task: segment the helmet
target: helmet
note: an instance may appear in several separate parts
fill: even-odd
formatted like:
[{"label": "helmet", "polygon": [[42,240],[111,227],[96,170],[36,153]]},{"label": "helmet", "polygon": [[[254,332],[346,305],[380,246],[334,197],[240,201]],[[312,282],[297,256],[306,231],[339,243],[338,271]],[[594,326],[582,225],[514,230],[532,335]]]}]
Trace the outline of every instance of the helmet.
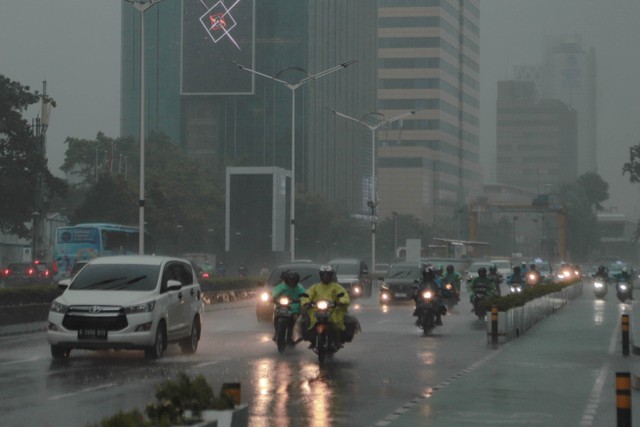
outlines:
[{"label": "helmet", "polygon": [[300,279],[299,273],[298,273],[294,271],[288,271],[285,278],[285,283],[292,287],[297,285]]},{"label": "helmet", "polygon": [[454,266],[452,265],[447,265],[446,269],[447,273],[449,273],[450,274],[454,272]]},{"label": "helmet", "polygon": [[604,265],[600,265],[598,268],[598,272],[603,273],[606,271],[606,267]]},{"label": "helmet", "polygon": [[436,269],[436,271],[441,272],[443,271],[443,265],[441,264],[439,264]]},{"label": "helmet", "polygon": [[493,273],[497,272],[497,266],[494,264],[493,264],[489,267],[489,271],[492,273]]},{"label": "helmet", "polygon": [[628,271],[627,267],[626,266],[622,268],[622,272],[627,273]]},{"label": "helmet", "polygon": [[426,265],[423,269],[423,277],[425,281],[433,281],[435,277],[436,272],[435,268],[431,265]]},{"label": "helmet", "polygon": [[482,267],[477,270],[479,277],[486,277],[487,272],[486,268]]},{"label": "helmet", "polygon": [[334,274],[334,269],[329,265],[323,265],[320,267],[319,274],[320,280],[323,284],[327,284],[331,282],[333,280]]},{"label": "helmet", "polygon": [[521,269],[520,266],[514,266],[513,269],[514,273],[520,273]]}]

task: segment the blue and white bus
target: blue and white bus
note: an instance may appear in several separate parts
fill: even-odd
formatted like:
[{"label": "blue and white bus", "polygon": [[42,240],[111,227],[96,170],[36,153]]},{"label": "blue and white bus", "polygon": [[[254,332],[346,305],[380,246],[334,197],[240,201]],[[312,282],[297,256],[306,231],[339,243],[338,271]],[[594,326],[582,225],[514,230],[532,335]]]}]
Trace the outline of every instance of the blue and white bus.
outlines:
[{"label": "blue and white bus", "polygon": [[[119,255],[133,255],[138,254],[139,240],[139,227],[105,223],[85,223],[72,226],[58,227],[56,231],[56,237],[53,252],[53,258],[57,272],[54,279],[58,281],[69,277],[70,272],[77,261],[87,261],[100,256]],[[147,235],[145,241],[145,247],[151,254],[154,250],[152,243]]]}]

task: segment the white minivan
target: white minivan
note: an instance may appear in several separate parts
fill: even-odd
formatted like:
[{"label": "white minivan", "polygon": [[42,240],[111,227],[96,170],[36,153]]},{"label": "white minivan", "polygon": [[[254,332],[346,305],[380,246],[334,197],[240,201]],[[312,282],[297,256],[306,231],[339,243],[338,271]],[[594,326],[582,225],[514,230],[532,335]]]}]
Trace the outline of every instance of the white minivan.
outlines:
[{"label": "white minivan", "polygon": [[204,312],[201,289],[191,263],[184,259],[162,256],[115,256],[94,258],[72,279],[61,280],[59,286],[66,290],[52,302],[49,313],[47,337],[51,348],[51,354],[54,359],[67,359],[72,349],[137,349],[145,351],[145,356],[150,359],[160,359],[169,343],[178,343],[184,353],[195,353],[200,338]]}]

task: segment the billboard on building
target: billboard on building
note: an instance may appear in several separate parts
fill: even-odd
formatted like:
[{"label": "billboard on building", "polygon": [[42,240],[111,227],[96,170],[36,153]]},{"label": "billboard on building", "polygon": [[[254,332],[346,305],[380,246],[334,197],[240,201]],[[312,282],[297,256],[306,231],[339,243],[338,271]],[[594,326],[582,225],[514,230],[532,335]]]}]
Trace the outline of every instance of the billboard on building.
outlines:
[{"label": "billboard on building", "polygon": [[243,253],[247,259],[263,259],[271,252],[282,252],[287,249],[289,216],[290,172],[276,167],[228,167],[226,177],[227,187],[226,200],[226,231],[225,248],[226,252]]},{"label": "billboard on building", "polygon": [[255,25],[255,0],[182,0],[181,93],[187,95],[244,94],[253,94],[253,73],[240,71],[234,62],[254,69]]}]

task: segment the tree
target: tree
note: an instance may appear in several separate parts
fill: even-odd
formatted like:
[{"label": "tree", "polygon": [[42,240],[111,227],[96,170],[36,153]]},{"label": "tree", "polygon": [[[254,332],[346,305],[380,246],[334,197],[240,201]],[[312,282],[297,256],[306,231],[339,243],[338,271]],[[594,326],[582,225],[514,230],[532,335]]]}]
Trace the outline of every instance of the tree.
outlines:
[{"label": "tree", "polygon": [[[26,226],[31,221],[33,213],[36,209],[36,196],[38,177],[42,178],[44,190],[43,198],[45,211],[48,210],[50,200],[57,195],[64,195],[67,189],[64,181],[53,176],[48,169],[46,159],[40,153],[39,147],[40,141],[34,136],[28,121],[23,118],[23,114],[29,106],[41,100],[41,96],[31,92],[29,88],[0,74],[0,231],[17,235],[24,238],[30,236],[31,230]],[[54,105],[53,99],[46,99]]]},{"label": "tree", "polygon": [[601,203],[609,199],[608,189],[610,185],[602,179],[599,174],[592,172],[588,172],[578,177],[577,183],[582,189],[590,207],[594,207],[598,211],[604,210]]},{"label": "tree", "polygon": [[[171,142],[165,135],[152,133],[148,138],[145,147],[146,168],[145,181],[145,210],[146,230],[154,240],[159,253],[209,252],[214,249],[221,251],[224,219],[224,197],[209,175],[193,160],[189,158],[181,147]],[[73,212],[72,218],[74,222],[100,221],[137,225],[139,210],[139,145],[130,138],[112,139],[99,132],[95,141],[69,138],[64,142],[69,144],[62,170],[79,178],[79,183],[74,186],[74,192],[83,194],[79,205],[70,207]]]},{"label": "tree", "polygon": [[624,164],[622,170],[623,175],[629,173],[629,179],[631,183],[636,183],[640,182],[640,144],[630,147],[630,161]]}]

